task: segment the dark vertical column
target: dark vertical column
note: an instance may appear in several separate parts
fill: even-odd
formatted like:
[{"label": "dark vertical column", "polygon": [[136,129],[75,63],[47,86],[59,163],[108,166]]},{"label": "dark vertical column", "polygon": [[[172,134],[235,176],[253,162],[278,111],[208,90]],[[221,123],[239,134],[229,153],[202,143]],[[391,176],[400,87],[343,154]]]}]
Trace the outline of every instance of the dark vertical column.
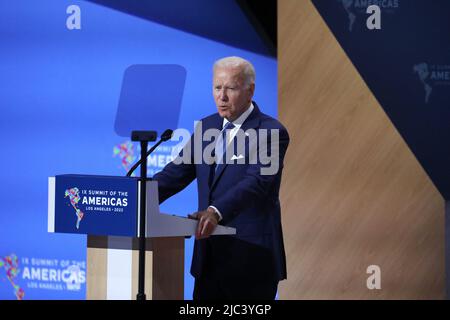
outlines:
[{"label": "dark vertical column", "polygon": [[139,257],[138,280],[138,287],[137,300],[146,300],[145,289],[145,262],[146,240],[145,235],[146,227],[145,222],[146,224],[146,193],[147,171],[147,155],[148,141],[142,139],[141,144],[141,160],[144,160],[141,164],[140,191],[140,213],[139,248]]}]

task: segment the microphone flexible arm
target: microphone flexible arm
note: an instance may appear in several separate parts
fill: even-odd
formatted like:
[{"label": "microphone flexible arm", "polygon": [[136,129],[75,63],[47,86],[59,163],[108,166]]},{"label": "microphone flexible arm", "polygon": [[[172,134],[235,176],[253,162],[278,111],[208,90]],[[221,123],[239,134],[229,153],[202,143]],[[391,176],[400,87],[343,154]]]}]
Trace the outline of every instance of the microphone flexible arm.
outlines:
[{"label": "microphone flexible arm", "polygon": [[173,132],[171,129],[167,129],[167,130],[163,132],[159,141],[146,153],[145,157],[141,158],[138,162],[136,162],[133,166],[128,172],[126,176],[128,177],[132,176],[131,175],[138,166],[158,147],[161,143],[166,141],[170,139],[172,136]]},{"label": "microphone flexible arm", "polygon": [[[144,160],[144,158],[142,158],[137,162],[133,165],[133,166],[128,172],[126,176],[128,177],[132,176],[131,175],[134,171]],[[163,141],[164,140],[160,140],[146,153],[145,158],[147,158]]]}]

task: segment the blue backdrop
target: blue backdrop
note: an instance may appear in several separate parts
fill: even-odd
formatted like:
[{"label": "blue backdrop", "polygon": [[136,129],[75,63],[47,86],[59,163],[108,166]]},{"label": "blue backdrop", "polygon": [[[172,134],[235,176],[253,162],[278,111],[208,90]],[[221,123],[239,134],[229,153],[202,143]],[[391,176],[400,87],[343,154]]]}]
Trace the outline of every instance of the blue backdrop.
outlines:
[{"label": "blue backdrop", "polygon": [[[215,112],[211,82],[213,61],[224,56],[239,55],[253,62],[257,73],[257,81],[255,99],[266,113],[276,116],[277,104],[277,64],[275,59],[261,53],[261,41],[233,0],[214,1],[214,17],[204,10],[203,15],[194,19],[207,17],[227,33],[227,38],[233,39],[233,31],[237,38],[246,41],[246,46],[237,46],[238,41],[225,41],[212,37],[206,37],[178,28],[189,24],[181,13],[173,16],[183,20],[176,28],[135,15],[87,1],[41,0],[22,0],[12,1],[0,0],[0,135],[2,139],[1,165],[0,250],[0,299],[85,299],[86,237],[68,234],[47,234],[47,177],[67,173],[110,175],[124,175],[139,153],[137,146],[119,132],[118,128],[127,128],[119,111],[124,105],[120,93],[130,87],[125,81],[136,81],[142,77],[124,77],[128,68],[135,65],[177,65],[182,78],[174,79],[174,90],[178,90],[179,99],[171,99],[170,107],[161,104],[165,101],[150,94],[145,95],[144,116],[150,127],[161,128],[161,123],[193,130],[194,121]],[[196,188],[193,183],[184,191],[166,202],[160,210],[183,216],[197,209]],[[172,144],[167,144],[150,158],[149,173],[158,172],[171,158]],[[159,79],[158,72],[147,74],[149,92],[170,91],[171,79]],[[193,279],[189,274],[193,239],[186,241],[185,298],[190,299],[192,295]],[[81,11],[81,29],[67,29],[66,20],[72,15],[65,10],[71,5],[78,5]],[[203,1],[190,1],[190,10],[198,10]],[[250,45],[259,50],[239,49]],[[78,283],[69,282],[76,276]],[[228,17],[220,16],[225,11]],[[156,12],[153,18],[158,21]]]}]

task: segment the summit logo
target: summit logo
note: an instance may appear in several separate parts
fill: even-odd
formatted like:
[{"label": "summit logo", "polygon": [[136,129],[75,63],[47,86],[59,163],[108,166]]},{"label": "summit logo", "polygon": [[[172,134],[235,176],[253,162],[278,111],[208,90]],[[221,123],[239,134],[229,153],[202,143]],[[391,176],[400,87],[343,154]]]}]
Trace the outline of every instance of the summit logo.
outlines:
[{"label": "summit logo", "polygon": [[450,65],[438,64],[430,64],[423,62],[417,64],[413,66],[413,72],[416,73],[423,87],[424,91],[424,101],[426,105],[430,101],[430,97],[435,88],[435,87],[448,86],[450,85]]}]

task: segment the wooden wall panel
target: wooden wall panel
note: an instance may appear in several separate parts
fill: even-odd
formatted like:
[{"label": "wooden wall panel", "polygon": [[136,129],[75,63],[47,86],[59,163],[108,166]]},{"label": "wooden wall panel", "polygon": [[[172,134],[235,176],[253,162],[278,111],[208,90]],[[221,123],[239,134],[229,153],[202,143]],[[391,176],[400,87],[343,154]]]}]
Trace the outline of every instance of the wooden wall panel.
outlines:
[{"label": "wooden wall panel", "polygon": [[[288,279],[280,283],[279,299],[441,299],[445,296],[444,239],[444,200],[376,100],[312,4],[309,0],[278,0],[279,118],[290,132],[291,142],[286,158],[281,193],[284,232],[288,266]],[[368,265],[378,265],[381,269],[381,290],[369,290],[366,286]]]}]

